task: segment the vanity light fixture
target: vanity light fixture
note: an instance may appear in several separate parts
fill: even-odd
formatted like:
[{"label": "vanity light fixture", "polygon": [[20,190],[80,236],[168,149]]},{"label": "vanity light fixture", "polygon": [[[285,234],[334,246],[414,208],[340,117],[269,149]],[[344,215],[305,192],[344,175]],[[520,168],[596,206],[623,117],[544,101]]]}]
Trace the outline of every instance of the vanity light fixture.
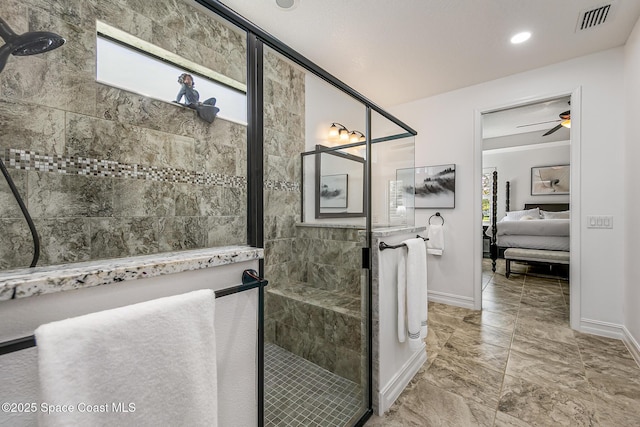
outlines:
[{"label": "vanity light fixture", "polygon": [[562,127],[569,128],[570,130],[571,126],[571,121],[572,120],[568,119],[566,120],[565,120],[560,123]]},{"label": "vanity light fixture", "polygon": [[351,131],[349,135],[349,142],[351,143],[360,142],[364,142],[366,138],[365,139],[365,135],[362,132],[358,131]]},{"label": "vanity light fixture", "polygon": [[331,127],[329,129],[329,137],[332,138],[338,138],[340,135],[342,130],[347,131],[345,126],[339,123],[335,122],[336,123],[332,123]]},{"label": "vanity light fixture", "polygon": [[526,31],[515,34],[510,40],[512,44],[518,44],[522,43],[526,41],[531,37],[531,33],[527,31]]},{"label": "vanity light fixture", "polygon": [[329,129],[328,135],[330,139],[338,139],[342,141],[348,141],[352,143],[357,142],[362,142],[366,139],[363,133],[359,131],[350,131],[342,124],[334,121]]}]

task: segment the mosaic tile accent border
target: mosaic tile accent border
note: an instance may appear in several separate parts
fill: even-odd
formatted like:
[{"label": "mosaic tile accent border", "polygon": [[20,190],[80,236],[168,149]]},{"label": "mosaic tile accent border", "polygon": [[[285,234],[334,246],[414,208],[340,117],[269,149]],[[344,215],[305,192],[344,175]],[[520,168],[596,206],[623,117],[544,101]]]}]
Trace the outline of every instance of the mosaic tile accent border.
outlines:
[{"label": "mosaic tile accent border", "polygon": [[300,187],[299,183],[290,182],[284,181],[274,181],[268,180],[264,182],[264,188],[269,189],[280,191],[295,192],[300,192]]},{"label": "mosaic tile accent border", "polygon": [[[14,149],[9,148],[5,150],[3,158],[8,167],[20,170],[30,170],[75,175],[139,179],[163,182],[185,183],[209,186],[213,185],[237,188],[246,188],[247,182],[245,177],[194,171],[174,168],[164,168],[135,164],[130,164],[114,161],[71,156],[52,155],[40,154],[33,151]],[[282,181],[265,181],[264,188],[290,192],[299,192],[301,186],[297,183]]]},{"label": "mosaic tile accent border", "polygon": [[349,421],[362,410],[361,400],[362,390],[357,384],[328,371],[273,344],[265,343],[265,427],[332,426],[338,427],[348,425]]},{"label": "mosaic tile accent border", "polygon": [[31,170],[43,172],[51,172],[63,174],[105,177],[112,177],[149,180],[163,182],[186,183],[198,185],[216,185],[225,187],[246,188],[247,183],[245,177],[193,171],[173,168],[162,168],[137,164],[128,164],[115,161],[69,156],[39,154],[32,151],[13,149],[6,149],[4,159],[8,167],[20,170]]}]

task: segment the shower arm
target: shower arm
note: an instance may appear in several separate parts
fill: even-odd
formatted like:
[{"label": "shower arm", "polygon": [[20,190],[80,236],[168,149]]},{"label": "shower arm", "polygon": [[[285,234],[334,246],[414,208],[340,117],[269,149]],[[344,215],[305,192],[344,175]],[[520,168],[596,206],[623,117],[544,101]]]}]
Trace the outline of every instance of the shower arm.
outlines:
[{"label": "shower arm", "polygon": [[[29,267],[35,267],[38,261],[40,252],[40,241],[35,226],[29,213],[22,199],[14,182],[1,158],[0,159],[0,168],[27,222],[33,238],[34,248],[32,261]],[[14,289],[14,293],[13,297],[15,297],[15,287]]]}]

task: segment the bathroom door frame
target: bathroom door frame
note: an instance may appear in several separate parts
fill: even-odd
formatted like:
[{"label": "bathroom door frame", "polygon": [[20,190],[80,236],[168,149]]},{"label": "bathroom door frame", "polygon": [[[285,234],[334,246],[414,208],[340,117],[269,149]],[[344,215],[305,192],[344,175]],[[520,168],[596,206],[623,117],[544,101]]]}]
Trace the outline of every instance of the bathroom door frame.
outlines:
[{"label": "bathroom door frame", "polygon": [[[474,212],[481,212],[482,204],[482,148],[483,144],[482,131],[482,114],[513,108],[530,104],[570,96],[571,103],[570,162],[571,166],[570,175],[570,208],[571,212],[570,241],[570,328],[580,331],[581,315],[581,173],[581,126],[582,116],[581,101],[582,87],[578,86],[564,91],[553,93],[543,93],[516,100],[507,101],[501,104],[474,110],[474,157],[475,161],[474,186],[477,196],[474,197]],[[482,221],[475,221],[473,226],[475,255],[474,270],[474,309],[482,310]]]}]

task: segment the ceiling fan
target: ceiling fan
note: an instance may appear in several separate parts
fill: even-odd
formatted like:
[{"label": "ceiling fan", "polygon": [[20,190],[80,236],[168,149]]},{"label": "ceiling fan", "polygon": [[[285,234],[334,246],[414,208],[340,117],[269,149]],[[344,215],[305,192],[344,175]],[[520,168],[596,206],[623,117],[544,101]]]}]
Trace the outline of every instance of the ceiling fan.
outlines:
[{"label": "ceiling fan", "polygon": [[571,126],[570,109],[559,114],[560,120],[555,120],[562,122],[556,126],[545,133],[541,136],[547,136],[555,132],[563,127],[570,128]]}]

